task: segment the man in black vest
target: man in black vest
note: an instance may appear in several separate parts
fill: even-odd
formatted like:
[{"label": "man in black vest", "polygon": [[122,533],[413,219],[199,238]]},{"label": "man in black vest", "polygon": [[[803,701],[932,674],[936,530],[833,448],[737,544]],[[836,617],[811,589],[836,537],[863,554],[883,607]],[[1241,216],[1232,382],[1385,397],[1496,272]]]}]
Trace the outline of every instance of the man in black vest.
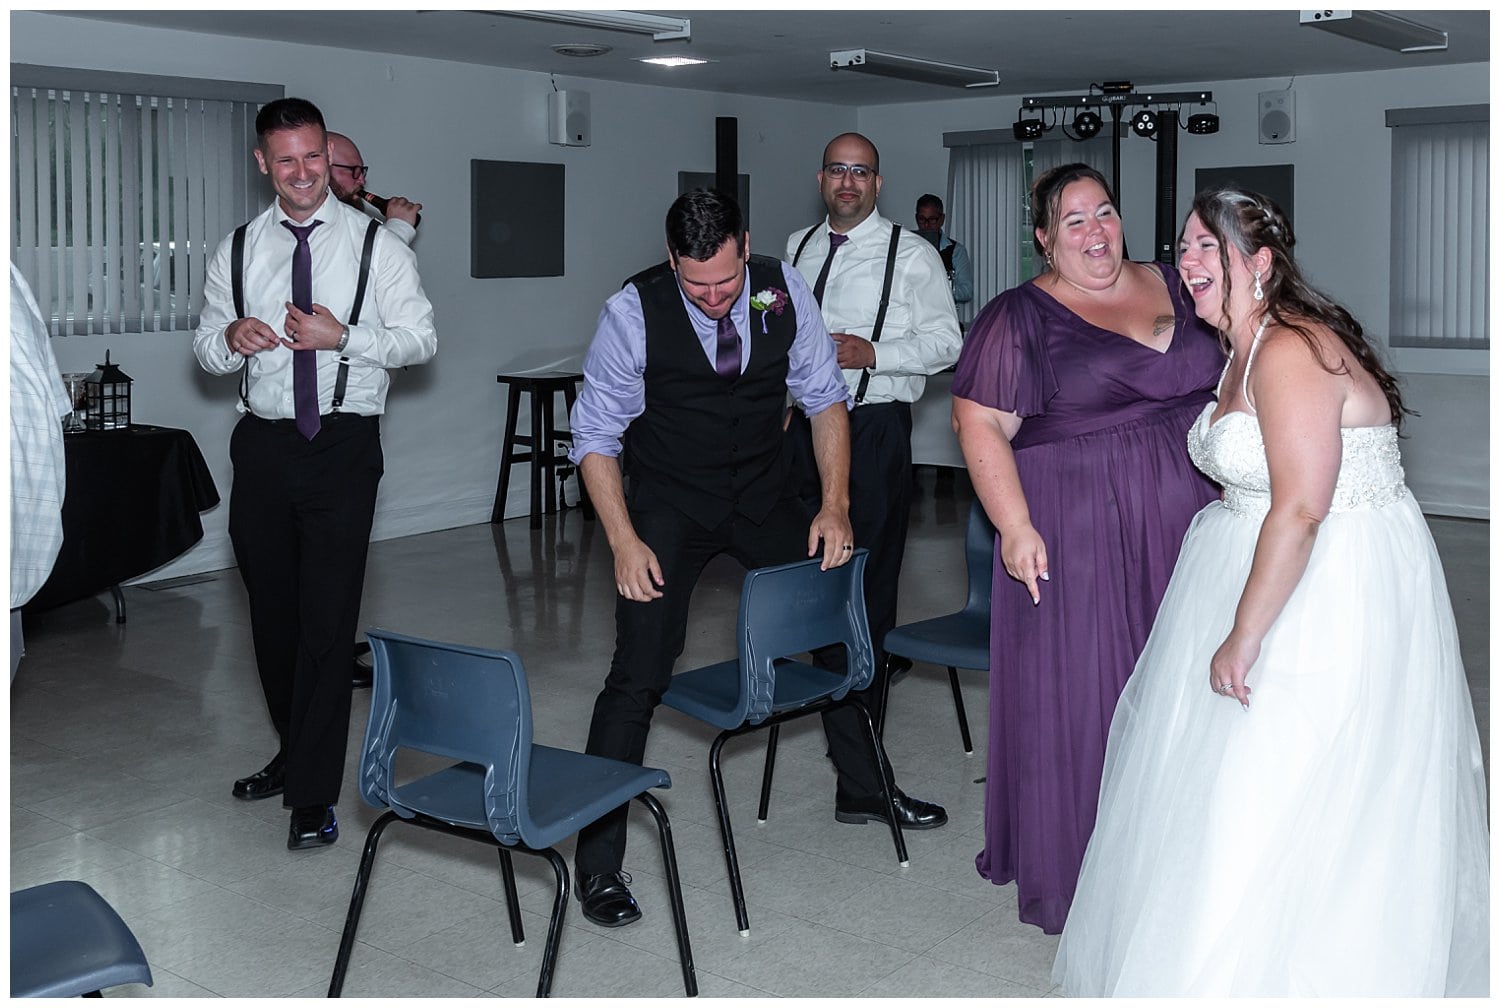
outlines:
[{"label": "man in black vest", "polygon": [[[824,570],[847,562],[854,547],[848,515],[848,392],[812,294],[795,270],[771,258],[751,255],[738,204],[715,191],[699,189],[677,198],[665,219],[669,260],[634,276],[605,304],[584,367],[585,382],[571,416],[572,461],[579,466],[615,557],[616,651],[593,715],[586,752],[642,764],[652,716],[683,648],[690,597],[704,565],[723,552],[752,569],[823,555]],[[579,896],[586,918],[604,927],[627,925],[641,916],[622,870],[627,809],[623,807],[580,834],[575,857]],[[820,510],[811,518],[792,485],[783,427],[788,392],[810,417],[822,490]],[[829,741],[841,790],[879,795],[877,763],[867,744],[843,745]],[[619,458],[627,426],[629,493],[625,492]]]}]

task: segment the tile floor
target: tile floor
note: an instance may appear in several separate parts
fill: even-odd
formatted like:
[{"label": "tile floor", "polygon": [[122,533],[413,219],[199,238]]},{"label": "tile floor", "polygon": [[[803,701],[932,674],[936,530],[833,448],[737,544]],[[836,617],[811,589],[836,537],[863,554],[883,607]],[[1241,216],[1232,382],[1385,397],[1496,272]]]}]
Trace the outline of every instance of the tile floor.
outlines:
[{"label": "tile floor", "polygon": [[[357,691],[338,846],[309,854],[285,851],[286,814],[277,801],[246,803],[230,798],[230,781],[260,767],[275,748],[251,661],[246,607],[237,574],[228,572],[127,589],[129,623],[117,627],[107,595],[29,618],[28,651],[11,691],[11,889],[61,878],[85,879],[115,905],[140,938],[156,976],[154,988],[118,987],[112,996],[320,996],[326,992],[364,832],[376,816],[356,795],[353,757],[363,733],[369,693]],[[675,787],[660,794],[673,826],[700,989],[705,996],[1046,996],[1056,939],[1017,921],[1013,886],[992,887],[972,869],[981,841],[986,708],[983,676],[967,676],[966,695],[977,752],[963,756],[943,670],[921,666],[894,691],[886,744],[905,790],[946,804],[952,821],[942,830],[907,834],[911,866],[898,868],[885,827],[837,825],[831,815],[834,781],[816,719],[783,730],[770,822],[754,824],[760,744],[729,745],[725,765],[752,925],[749,938],[736,933],[707,780],[709,731],[665,708],[658,714],[647,761],[670,771]],[[613,641],[611,557],[601,531],[574,509],[531,531],[523,519],[374,544],[362,619],[367,625],[520,652],[533,690],[538,742],[580,748]],[[494,854],[478,845],[396,826],[384,842],[344,993],[348,996],[531,996],[535,988],[551,895],[550,871],[540,859],[516,857],[528,942],[519,950],[510,943]],[[654,832],[638,812],[626,861],[646,918],[615,931],[596,928],[570,906],[553,989],[558,997],[675,996],[682,992]],[[965,478],[920,468],[902,596],[904,620],[957,609],[964,596],[963,521],[972,493]],[[1488,522],[1439,519],[1432,523],[1445,559],[1482,735],[1488,737]],[[697,591],[684,662],[701,663],[729,656],[740,574],[731,561],[713,563]]]}]

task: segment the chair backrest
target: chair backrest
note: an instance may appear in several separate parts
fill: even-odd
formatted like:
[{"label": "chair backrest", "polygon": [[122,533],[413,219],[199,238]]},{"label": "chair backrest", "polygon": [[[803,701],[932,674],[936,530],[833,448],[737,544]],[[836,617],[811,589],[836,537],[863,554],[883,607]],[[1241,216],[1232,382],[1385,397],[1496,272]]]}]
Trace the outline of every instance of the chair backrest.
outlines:
[{"label": "chair backrest", "polygon": [[750,571],[744,581],[738,618],[739,658],[742,671],[747,677],[745,693],[745,720],[754,724],[764,719],[771,710],[775,679],[773,663],[777,659],[834,644],[845,644],[847,657],[844,681],[828,694],[835,699],[868,685],[874,675],[874,662],[863,587],[868,550],[860,548],[846,564],[822,572],[818,558]]},{"label": "chair backrest", "polygon": [[982,503],[977,497],[971,505],[966,526],[965,544],[968,584],[968,596],[963,610],[990,620],[996,538],[996,531],[988,518]]},{"label": "chair backrest", "polygon": [[395,753],[403,747],[477,765],[484,769],[485,811],[491,832],[504,843],[513,844],[531,832],[526,793],[532,743],[532,717],[529,690],[520,658],[515,653],[442,643],[371,628],[367,633],[374,660],[370,715],[360,765],[361,796],[375,807],[388,807],[409,819],[414,812],[395,797]]}]

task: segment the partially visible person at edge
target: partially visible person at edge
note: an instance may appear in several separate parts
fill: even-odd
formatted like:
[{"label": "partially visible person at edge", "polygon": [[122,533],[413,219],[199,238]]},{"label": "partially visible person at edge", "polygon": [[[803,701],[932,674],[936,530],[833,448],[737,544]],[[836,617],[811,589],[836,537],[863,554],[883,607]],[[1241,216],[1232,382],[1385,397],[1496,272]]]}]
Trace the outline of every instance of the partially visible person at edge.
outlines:
[{"label": "partially visible person at edge", "polygon": [[916,204],[915,219],[919,233],[933,243],[942,260],[950,282],[953,298],[956,305],[968,304],[973,298],[973,269],[971,255],[966,247],[946,234],[944,227],[946,218],[942,200],[933,193],[920,196]]},{"label": "partially visible person at edge", "polygon": [[361,152],[351,139],[341,133],[329,132],[330,186],[338,199],[363,213],[380,215],[394,236],[410,247],[415,237],[418,218],[422,205],[397,195],[388,197],[383,216],[363,197],[370,167],[363,162]]},{"label": "partially visible person at edge", "polygon": [[1032,189],[1036,249],[1048,264],[1043,274],[991,300],[974,321],[953,381],[953,423],[976,491],[998,533],[992,603],[990,716],[984,847],[976,862],[980,874],[997,885],[1016,881],[1020,919],[1054,934],[1062,930],[1093,821],[1111,714],[1146,639],[1188,524],[1217,489],[1192,466],[1185,447],[1186,431],[1211,396],[1223,359],[1213,330],[1196,316],[1174,266],[1125,261],[1123,227],[1110,186],[1096,170],[1072,163],[1044,172]]}]

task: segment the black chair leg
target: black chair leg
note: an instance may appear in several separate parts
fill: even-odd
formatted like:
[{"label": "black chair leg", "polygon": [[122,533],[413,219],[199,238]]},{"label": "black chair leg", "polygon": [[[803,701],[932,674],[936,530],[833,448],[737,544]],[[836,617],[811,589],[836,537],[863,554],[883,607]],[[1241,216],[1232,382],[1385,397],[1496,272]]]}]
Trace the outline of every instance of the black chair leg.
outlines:
[{"label": "black chair leg", "polygon": [[735,910],[737,925],[740,935],[749,936],[748,915],[737,858],[722,777],[720,759],[723,745],[729,736],[727,732],[716,737],[710,751],[710,773]]},{"label": "black chair leg", "polygon": [[524,929],[519,905],[519,901],[510,851],[501,846],[498,850],[503,885],[514,945],[522,948],[525,942]]},{"label": "black chair leg", "polygon": [[963,744],[966,755],[973,755],[971,736],[957,671],[955,667],[949,665],[948,669],[955,707]]},{"label": "black chair leg", "polygon": [[877,736],[883,740],[883,736],[887,711],[889,707],[890,692],[893,667],[893,655],[887,651],[884,661],[884,674],[882,678],[882,696],[878,719],[874,726]]},{"label": "black chair leg", "polygon": [[766,822],[768,816],[769,798],[779,737],[779,725],[772,725],[769,729],[765,765],[763,773],[763,781],[758,812],[758,821],[762,823]]},{"label": "black chair leg", "polygon": [[554,849],[548,849],[535,852],[545,856],[554,869],[557,883],[556,894],[547,937],[537,991],[537,998],[549,997],[556,963],[558,948],[570,890],[568,870],[564,861]]},{"label": "black chair leg", "polygon": [[697,996],[698,989],[683,906],[680,877],[669,823],[664,810],[657,799],[649,793],[642,793],[636,797],[648,808],[656,822],[662,847],[663,862],[666,867],[670,902],[686,993],[690,997]]},{"label": "black chair leg", "polygon": [[905,867],[910,864],[894,801],[894,791],[888,771],[888,762],[872,718],[866,706],[859,700],[851,695],[844,701],[856,709],[861,715],[868,733],[868,737],[879,764],[882,794],[887,806],[887,815],[900,866]]},{"label": "black chair leg", "polygon": [[399,818],[394,812],[388,811],[379,817],[369,830],[360,864],[357,871],[349,909],[340,944],[328,993],[329,998],[340,997],[353,947],[379,841],[385,829]]}]

